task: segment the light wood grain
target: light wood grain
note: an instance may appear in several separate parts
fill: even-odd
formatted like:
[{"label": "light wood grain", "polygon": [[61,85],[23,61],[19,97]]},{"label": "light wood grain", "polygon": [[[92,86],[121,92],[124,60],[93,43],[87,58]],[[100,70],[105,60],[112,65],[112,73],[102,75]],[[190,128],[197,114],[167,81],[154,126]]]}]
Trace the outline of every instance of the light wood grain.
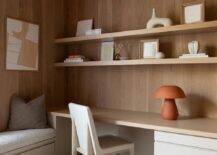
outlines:
[{"label": "light wood grain", "polygon": [[106,33],[96,36],[86,36],[76,37],[60,38],[55,40],[55,43],[72,43],[87,41],[92,41],[96,40],[109,41],[120,38],[140,37],[149,37],[167,35],[179,34],[194,33],[208,32],[212,32],[217,30],[217,21],[209,21],[211,22],[207,22],[190,24],[177,25],[173,26],[156,28],[149,29],[133,30],[120,32]]},{"label": "light wood grain", "polygon": [[[150,113],[144,112],[130,111],[120,110],[116,110],[97,108],[95,108],[91,109],[94,119],[97,121],[118,125],[131,127],[161,131],[176,133],[180,134],[184,134],[203,137],[213,138],[217,138],[217,121],[216,119],[204,118],[196,118],[192,119],[188,118],[181,118],[177,121],[173,121],[163,120],[159,114]],[[68,110],[61,110],[59,111],[55,111],[50,113],[55,117],[59,117],[70,118],[70,115]]]},{"label": "light wood grain", "polygon": [[[17,94],[28,100],[40,96],[38,95],[46,94],[46,99],[47,107],[58,106],[64,105],[66,98],[65,94],[66,88],[66,81],[65,70],[56,70],[53,66],[53,61],[60,61],[66,55],[62,52],[63,48],[56,47],[53,43],[54,38],[60,34],[64,34],[64,20],[61,15],[65,13],[64,3],[66,3],[65,0],[2,0],[0,7],[0,73],[0,83],[1,87],[0,92],[0,131],[6,129],[7,127],[9,115],[10,99],[13,94]],[[35,72],[11,71],[5,71],[6,46],[6,42],[5,38],[6,34],[6,16],[20,19],[21,20],[27,21],[35,23],[39,23],[40,27],[39,63],[39,71]],[[58,52],[54,52],[56,49]]]},{"label": "light wood grain", "polygon": [[[155,112],[160,113],[161,101],[154,99],[153,94],[157,88],[163,85],[179,85],[185,92],[188,98],[181,100],[177,100],[179,111],[181,115],[217,117],[217,98],[216,94],[217,82],[217,64],[201,64],[179,65],[170,64],[166,65],[138,65],[128,66],[81,67],[68,67],[68,101],[99,107],[129,110]],[[83,19],[94,18],[96,28],[102,28],[105,33],[128,31],[144,29],[147,22],[151,18],[152,8],[155,8],[159,17],[168,17],[172,19],[175,25],[179,25],[181,20],[181,8],[182,4],[193,0],[170,0],[166,1],[152,0],[79,0],[70,0],[68,4],[69,8],[68,12],[69,18],[67,27],[68,31],[67,36],[74,36],[76,28],[76,22]],[[188,51],[187,45],[189,41],[198,40],[200,45],[200,50],[208,52],[210,56],[217,57],[217,32],[211,32],[204,31],[204,33],[188,33],[148,37],[147,39],[155,39],[159,38],[160,42],[160,51],[164,53],[167,58],[176,58]],[[91,42],[87,41],[80,44],[74,44],[68,48],[68,52],[74,51],[78,54],[81,54],[96,61],[101,60],[99,59],[100,47],[100,42]],[[118,39],[114,43],[122,43],[126,44],[128,48],[126,50],[129,55],[130,59],[139,59],[139,42],[145,37],[128,37],[130,38]],[[217,21],[217,1],[210,0],[206,2],[206,21]]]},{"label": "light wood grain", "polygon": [[65,67],[88,66],[121,66],[138,65],[168,65],[174,64],[178,65],[185,64],[215,64],[217,63],[217,59],[216,57],[214,58],[204,58],[186,59],[180,59],[176,58],[166,59],[144,59],[130,60],[112,61],[92,61],[73,63],[55,63],[54,65],[57,67]]}]

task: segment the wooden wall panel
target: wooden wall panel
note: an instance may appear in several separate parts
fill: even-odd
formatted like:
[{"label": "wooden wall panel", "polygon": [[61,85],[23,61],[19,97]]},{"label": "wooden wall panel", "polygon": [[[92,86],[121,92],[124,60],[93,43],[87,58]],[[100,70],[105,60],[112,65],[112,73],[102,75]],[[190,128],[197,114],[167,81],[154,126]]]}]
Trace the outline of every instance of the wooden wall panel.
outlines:
[{"label": "wooden wall panel", "polygon": [[[64,23],[65,19],[63,17],[66,10],[65,0],[1,0],[0,11],[0,78],[0,131],[5,129],[7,125],[9,113],[10,100],[11,96],[15,93],[27,99],[31,99],[38,96],[42,94],[46,94],[46,99],[47,107],[59,106],[64,105],[66,98],[66,74],[65,70],[56,70],[53,66],[53,62],[63,58],[64,56],[63,48],[57,48],[53,43],[54,37],[56,37],[60,34],[64,34]],[[40,24],[40,49],[39,70],[38,72],[18,71],[5,71],[5,58],[6,54],[5,49],[5,36],[6,26],[5,22],[6,16],[8,16],[25,20],[35,22]]]},{"label": "wooden wall panel", "polygon": [[[69,69],[68,76],[68,100],[93,106],[121,109],[137,110],[141,111],[160,112],[160,101],[153,98],[153,92],[162,85],[166,84],[170,85],[173,84],[181,86],[187,94],[187,99],[182,100],[178,100],[180,112],[183,114],[193,116],[204,116],[217,117],[217,97],[216,93],[217,87],[217,65],[161,65],[153,66],[134,66],[100,67],[86,67]],[[181,3],[193,1],[191,0],[166,0],[162,1],[156,0],[94,0],[91,4],[89,0],[74,0],[68,0],[69,7],[68,18],[68,36],[72,36],[75,34],[76,22],[83,19],[93,18],[96,24],[95,27],[101,27],[105,32],[109,32],[144,28],[151,15],[152,8],[156,8],[158,16],[165,17],[169,17],[173,20],[174,24],[180,24],[180,17]],[[217,56],[217,33],[200,33],[202,34],[180,35],[159,37],[160,41],[160,50],[165,53],[167,57],[177,57],[187,51],[187,42],[197,39],[200,43],[201,50],[209,51],[210,56]],[[88,57],[97,59],[99,55],[100,44],[94,43],[82,45],[76,46],[76,50]],[[216,0],[206,0],[206,20],[217,20],[217,4]],[[138,58],[139,46],[140,38],[120,41],[129,44],[130,47],[129,52],[132,58]]]},{"label": "wooden wall panel", "polygon": [[64,34],[66,29],[65,27],[65,23],[67,15],[67,4],[65,0],[41,0],[42,2],[42,19],[41,17],[42,25],[42,35],[43,35],[42,39],[43,53],[42,57],[43,71],[43,84],[42,82],[43,88],[43,92],[46,94],[47,98],[47,107],[49,108],[66,106],[65,105],[67,97],[67,73],[65,69],[58,69],[53,66],[53,63],[62,60],[66,55],[65,51],[65,47],[60,47],[55,45],[54,42],[54,38],[58,37],[63,34]]}]

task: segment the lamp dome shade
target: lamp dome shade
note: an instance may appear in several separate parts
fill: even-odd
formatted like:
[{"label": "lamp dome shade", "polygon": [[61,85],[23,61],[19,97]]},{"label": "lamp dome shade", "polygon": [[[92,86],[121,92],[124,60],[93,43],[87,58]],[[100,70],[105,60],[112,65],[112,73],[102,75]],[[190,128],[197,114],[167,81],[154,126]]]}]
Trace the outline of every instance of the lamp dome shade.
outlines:
[{"label": "lamp dome shade", "polygon": [[180,87],[176,86],[163,86],[159,88],[158,88],[154,95],[155,98],[160,99],[171,99],[180,98],[184,98],[186,97],[184,92]]}]

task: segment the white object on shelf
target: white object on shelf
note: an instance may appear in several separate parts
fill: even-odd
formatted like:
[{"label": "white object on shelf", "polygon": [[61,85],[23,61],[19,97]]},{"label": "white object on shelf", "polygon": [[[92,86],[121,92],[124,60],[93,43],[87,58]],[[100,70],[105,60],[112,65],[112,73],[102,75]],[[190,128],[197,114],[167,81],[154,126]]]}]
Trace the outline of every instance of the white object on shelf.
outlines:
[{"label": "white object on shelf", "polygon": [[92,30],[93,24],[93,19],[89,19],[87,20],[83,20],[78,22],[77,25],[77,29],[76,36],[85,36],[86,31],[91,30]]},{"label": "white object on shelf", "polygon": [[94,36],[101,35],[102,30],[100,29],[94,29],[90,30],[87,30],[85,34],[87,36]]},{"label": "white object on shelf", "polygon": [[141,44],[141,49],[143,53],[142,56],[142,58],[153,58],[151,59],[155,58],[156,53],[159,51],[159,39],[153,39],[149,40],[141,40],[142,46]]},{"label": "white object on shelf", "polygon": [[161,52],[157,52],[155,55],[156,60],[157,59],[161,59],[165,58],[165,54]]},{"label": "white object on shelf", "polygon": [[198,22],[205,20],[203,18],[203,4],[201,3],[202,4],[198,4],[187,6],[184,8],[184,15],[185,23],[188,23],[186,24]]},{"label": "white object on shelf", "polygon": [[181,58],[179,59],[188,58],[208,58],[209,56],[205,53],[199,53],[197,54],[184,54],[178,58]]},{"label": "white object on shelf", "polygon": [[147,25],[147,29],[153,28],[158,25],[161,25],[165,27],[167,26],[171,26],[172,24],[172,20],[168,18],[158,18],[156,15],[155,9],[153,9],[152,16],[152,18],[148,21]]},{"label": "white object on shelf", "polygon": [[103,61],[112,61],[114,56],[114,42],[113,41],[111,42],[103,42],[101,45],[101,53],[100,60]]},{"label": "white object on shelf", "polygon": [[191,41],[193,42],[189,42],[188,45],[188,49],[190,54],[197,54],[199,49],[199,42],[197,41]]}]

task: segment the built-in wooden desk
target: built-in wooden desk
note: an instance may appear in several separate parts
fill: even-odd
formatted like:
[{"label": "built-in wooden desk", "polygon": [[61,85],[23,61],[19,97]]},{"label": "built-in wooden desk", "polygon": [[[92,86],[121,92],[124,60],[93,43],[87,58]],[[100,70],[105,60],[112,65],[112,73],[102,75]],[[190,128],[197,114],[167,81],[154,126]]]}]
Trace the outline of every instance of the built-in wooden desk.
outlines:
[{"label": "built-in wooden desk", "polygon": [[[100,121],[117,125],[147,129],[161,131],[170,132],[174,133],[190,135],[202,137],[214,138],[217,139],[217,119],[205,118],[193,118],[195,119],[182,118],[176,121],[171,121],[163,120],[159,114],[150,113],[144,112],[126,111],[122,110],[100,109],[92,109],[93,116],[96,121]],[[59,111],[55,111],[51,112],[51,115],[55,117],[59,117],[70,118],[69,111],[67,110],[61,110]]]}]

